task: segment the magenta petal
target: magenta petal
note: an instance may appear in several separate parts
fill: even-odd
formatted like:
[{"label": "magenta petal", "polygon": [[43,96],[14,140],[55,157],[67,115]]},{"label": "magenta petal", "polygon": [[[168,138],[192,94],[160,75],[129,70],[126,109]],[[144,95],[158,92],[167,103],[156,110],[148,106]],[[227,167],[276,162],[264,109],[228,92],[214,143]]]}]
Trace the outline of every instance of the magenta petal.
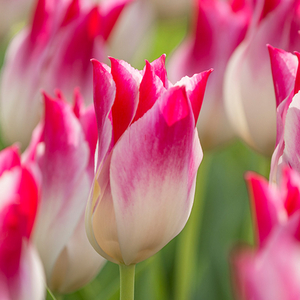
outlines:
[{"label": "magenta petal", "polygon": [[269,45],[268,46],[271,61],[272,73],[275,91],[276,101],[276,106],[278,106],[290,93],[293,89],[295,81],[296,72],[298,64],[296,57],[292,54],[283,50],[275,48]]},{"label": "magenta petal", "polygon": [[48,279],[49,278],[56,260],[63,248],[75,229],[81,216],[85,206],[85,200],[88,196],[90,185],[87,170],[90,154],[89,148],[79,121],[68,104],[60,100],[53,100],[45,95],[45,118],[44,123],[43,139],[37,148],[37,163],[43,178],[42,187],[42,196],[38,213],[34,234],[35,241],[45,268]]},{"label": "magenta petal", "polygon": [[264,244],[274,226],[280,223],[282,217],[284,213],[283,201],[281,200],[280,195],[272,186],[270,186],[267,180],[259,175],[251,172],[246,173],[246,179],[250,196],[251,203],[253,208],[253,216],[255,225],[255,230],[257,235],[258,243],[260,247]]},{"label": "magenta petal", "polygon": [[286,194],[285,199],[285,203],[284,203],[287,213],[289,217],[295,213],[300,211],[300,178],[298,172],[295,171],[290,168],[286,167],[283,171],[282,182],[283,189],[285,189]]},{"label": "magenta petal", "polygon": [[298,60],[298,65],[295,81],[294,94],[298,93],[300,89],[300,73],[299,64],[300,58],[300,54],[299,52],[295,52],[296,55]]},{"label": "magenta petal", "polygon": [[111,73],[106,68],[104,64],[102,64],[96,60],[92,60],[93,66],[93,74],[94,96],[94,103],[95,111],[98,127],[98,138],[99,142],[98,155],[98,162],[101,162],[104,158],[108,150],[109,146],[112,142],[112,124],[109,118],[109,114],[113,105],[115,99],[116,91],[116,86],[113,80]]},{"label": "magenta petal", "polygon": [[80,13],[79,0],[72,0],[72,1],[69,5],[66,11],[65,17],[64,18],[62,22],[62,26],[64,26],[70,23],[74,18],[78,17]]},{"label": "magenta petal", "polygon": [[147,60],[144,75],[140,85],[139,92],[139,101],[136,113],[134,119],[135,122],[137,120],[141,117],[150,109],[165,90],[162,82],[159,77],[155,75],[155,71],[153,66]]},{"label": "magenta petal", "polygon": [[125,132],[113,149],[110,169],[111,191],[114,205],[119,241],[124,263],[127,264],[136,263],[154,254],[182,230],[188,218],[193,200],[194,190],[190,190],[195,180],[195,165],[200,162],[201,153],[195,152],[200,151],[199,140],[195,135],[194,126],[194,117],[183,87],[174,87],[167,91],[144,116],[130,126]]},{"label": "magenta petal", "polygon": [[207,80],[213,69],[210,69],[210,70],[202,72],[198,74],[193,75],[190,79],[190,77],[184,77],[175,85],[184,85],[186,88],[188,98],[190,101],[192,106],[195,122],[196,125],[201,108],[203,101]]},{"label": "magenta petal", "polygon": [[133,68],[125,62],[110,57],[111,63],[111,73],[115,82],[116,86],[116,95],[114,103],[112,109],[113,125],[114,143],[116,143],[120,137],[127,128],[132,121],[134,117],[137,108],[138,102],[138,95],[140,79],[140,75],[138,71]]},{"label": "magenta petal", "polygon": [[184,119],[189,113],[189,106],[187,98],[186,91],[185,87],[174,87],[166,92],[163,97],[163,101],[161,101],[161,111],[164,118],[166,122],[170,127],[174,124],[182,119]]},{"label": "magenta petal", "polygon": [[49,34],[47,26],[49,21],[49,13],[46,8],[47,2],[46,0],[38,0],[37,5],[35,12],[30,35],[31,40],[33,43],[39,38],[44,38],[48,37]]},{"label": "magenta petal", "polygon": [[165,66],[165,61],[166,55],[162,55],[157,59],[152,62],[151,63],[152,69],[153,67],[154,72],[161,80],[165,88],[168,89],[169,87],[169,82],[167,76],[167,72]]}]

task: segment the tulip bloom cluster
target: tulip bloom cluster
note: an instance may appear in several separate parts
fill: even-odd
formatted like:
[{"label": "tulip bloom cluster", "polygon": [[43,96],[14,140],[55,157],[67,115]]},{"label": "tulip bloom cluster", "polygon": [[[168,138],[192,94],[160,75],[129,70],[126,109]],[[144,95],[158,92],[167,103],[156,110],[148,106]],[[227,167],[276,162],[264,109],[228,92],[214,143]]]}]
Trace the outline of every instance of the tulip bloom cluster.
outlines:
[{"label": "tulip bloom cluster", "polygon": [[[91,280],[107,260],[120,265],[121,275],[121,299],[133,299],[133,287],[124,288],[124,273],[133,277],[135,265],[157,253],[184,228],[192,209],[198,168],[203,156],[198,130],[205,148],[211,148],[231,138],[234,130],[253,148],[265,154],[273,153],[269,181],[252,172],[246,174],[256,234],[255,249],[241,248],[232,256],[237,295],[244,300],[291,300],[300,298],[300,149],[300,83],[299,54],[287,52],[300,49],[300,0],[194,0],[195,15],[192,31],[174,53],[168,64],[172,82],[168,79],[163,55],[151,63],[147,61],[143,70],[137,70],[124,60],[113,58],[107,59],[110,36],[123,11],[133,0],[110,0],[95,4],[93,0],[37,0],[32,22],[14,37],[6,53],[0,81],[0,120],[4,138],[8,143],[18,142],[24,152],[19,154],[18,143],[0,152],[0,300],[44,299],[45,285],[54,293],[63,294],[77,290]],[[132,39],[122,36],[123,45],[114,52],[123,51],[124,56],[131,56],[130,45],[136,45],[138,39],[132,32]],[[140,10],[134,17],[141,17],[143,8],[152,6],[143,0],[136,0],[133,7]],[[152,10],[145,17],[145,21],[152,19]],[[24,6],[31,5],[29,0],[23,0]],[[138,30],[140,34],[144,25],[140,22]],[[210,81],[211,68],[215,69]],[[2,17],[0,23],[9,21]]]}]

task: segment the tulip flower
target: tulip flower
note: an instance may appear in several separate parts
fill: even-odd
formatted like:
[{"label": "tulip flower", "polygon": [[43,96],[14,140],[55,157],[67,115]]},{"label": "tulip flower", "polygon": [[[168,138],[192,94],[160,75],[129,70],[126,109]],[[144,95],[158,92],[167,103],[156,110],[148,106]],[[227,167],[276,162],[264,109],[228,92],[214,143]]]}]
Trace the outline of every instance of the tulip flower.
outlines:
[{"label": "tulip flower", "polygon": [[298,117],[300,106],[300,97],[299,93],[300,85],[300,76],[299,69],[297,72],[298,64],[299,54],[294,55],[279,49],[269,47],[271,59],[273,76],[276,96],[277,112],[277,134],[276,147],[272,157],[270,176],[270,181],[276,182],[276,181],[280,180],[283,166],[288,165],[300,173],[300,165],[298,157],[298,139],[299,123],[297,119]]},{"label": "tulip flower", "polygon": [[67,100],[71,103],[74,88],[79,86],[86,103],[92,103],[92,68],[90,60],[93,56],[101,60],[106,60],[106,47],[107,41],[118,18],[124,7],[131,0],[113,1],[104,6],[97,5],[91,6],[79,0],[65,1],[59,1],[55,4],[50,0],[39,0],[37,5],[32,23],[15,37],[11,43],[5,59],[1,83],[1,122],[4,138],[9,143],[17,141],[21,142],[24,149],[28,144],[33,130],[42,115],[41,89],[51,94],[58,88],[63,92]]},{"label": "tulip flower", "polygon": [[283,300],[292,300],[299,299],[300,295],[300,278],[299,274],[300,258],[300,241],[291,233],[291,226],[294,232],[298,231],[294,228],[299,224],[299,214],[292,220],[291,224],[287,224],[289,228],[279,228],[263,248],[259,251],[254,251],[251,249],[239,249],[233,257],[234,277],[236,288],[237,299],[246,300]]},{"label": "tulip flower", "polygon": [[236,291],[240,299],[258,300],[277,299],[298,299],[300,296],[300,290],[299,286],[300,280],[299,272],[300,260],[299,218],[300,216],[300,174],[288,167],[284,167],[281,181],[277,186],[268,183],[266,179],[252,172],[247,173],[246,177],[253,209],[253,220],[255,224],[255,230],[257,237],[258,250],[241,248],[233,255],[233,263],[235,275]]},{"label": "tulip flower", "polygon": [[295,0],[282,0],[278,1],[264,0],[257,0],[252,22],[250,26],[246,37],[234,52],[228,64],[225,75],[225,104],[228,116],[237,134],[249,145],[260,152],[267,155],[271,155],[274,150],[276,137],[276,103],[269,57],[267,48],[267,44],[290,51],[300,50],[300,40],[298,34],[300,28],[299,15],[299,1]]},{"label": "tulip flower", "polygon": [[223,94],[223,83],[224,75],[228,60],[235,49],[245,37],[246,32],[251,15],[251,10],[247,2],[243,1],[199,0],[195,0],[194,4],[197,15],[192,25],[192,30],[189,35],[179,47],[175,51],[168,64],[169,79],[174,82],[186,75],[191,76],[196,73],[207,69],[211,67],[215,69],[208,84],[202,109],[202,115],[197,125],[201,139],[201,143],[204,148],[211,148],[233,137],[233,131],[225,113]]},{"label": "tulip flower", "polygon": [[38,203],[39,193],[37,180],[33,174],[30,166],[22,165],[19,156],[17,146],[13,146],[0,152],[0,187],[1,191],[0,200],[0,299],[7,300],[22,300],[26,299],[39,300],[44,299],[44,294],[45,290],[43,269],[37,253],[31,241],[31,235],[35,220]]},{"label": "tulip flower", "polygon": [[261,176],[251,172],[247,173],[246,180],[247,180],[251,203],[253,210],[253,217],[256,235],[257,235],[257,243],[261,248],[267,240],[274,229],[280,225],[287,223],[290,218],[295,214],[300,214],[300,176],[296,171],[286,167],[282,171],[281,180],[278,185],[269,184],[267,180]]},{"label": "tulip flower", "polygon": [[75,102],[73,107],[63,99],[61,93],[57,94],[57,99],[53,99],[44,93],[45,109],[45,116],[34,132],[30,146],[23,155],[23,160],[35,164],[39,170],[42,178],[40,205],[37,214],[36,226],[33,235],[35,244],[42,260],[46,274],[47,284],[51,290],[60,293],[68,293],[81,287],[94,277],[100,269],[104,262],[91,246],[86,236],[84,220],[85,208],[93,178],[94,170],[94,156],[97,139],[97,126],[93,106],[84,109],[82,97],[77,89],[75,93]]},{"label": "tulip flower", "polygon": [[110,261],[120,264],[121,276],[121,299],[122,297],[122,270],[127,266],[134,269],[135,264],[155,254],[182,230],[189,216],[194,198],[196,174],[202,158],[202,153],[197,132],[195,127],[200,110],[209,71],[184,78],[174,86],[168,81],[164,64],[165,57],[163,56],[151,63],[147,62],[144,70],[140,72],[125,62],[111,58],[111,68],[93,59],[94,73],[94,102],[98,128],[98,139],[97,170],[86,212],[86,227],[89,240],[97,252]]}]

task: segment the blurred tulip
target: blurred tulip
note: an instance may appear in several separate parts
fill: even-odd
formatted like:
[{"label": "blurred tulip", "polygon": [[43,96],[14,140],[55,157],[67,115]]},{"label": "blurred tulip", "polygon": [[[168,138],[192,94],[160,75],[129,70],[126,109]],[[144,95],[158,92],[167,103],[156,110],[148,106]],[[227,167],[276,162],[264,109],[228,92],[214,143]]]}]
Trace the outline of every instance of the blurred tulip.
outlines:
[{"label": "blurred tulip", "polygon": [[85,208],[94,175],[94,156],[97,139],[97,125],[93,105],[86,109],[83,106],[83,101],[78,91],[76,91],[74,108],[63,100],[61,94],[58,94],[57,99],[51,99],[45,93],[45,116],[34,132],[30,146],[24,154],[23,159],[36,164],[40,171],[42,177],[41,198],[34,233],[34,240],[44,266],[48,285],[51,290],[61,293],[67,293],[80,288],[95,276],[104,262],[91,246],[86,236],[84,220]]},{"label": "blurred tulip", "polygon": [[270,155],[274,150],[276,134],[276,104],[269,58],[267,48],[267,44],[289,51],[300,49],[300,40],[298,32],[300,28],[299,0],[282,0],[278,1],[266,0],[258,0],[256,3],[252,21],[245,39],[237,48],[230,59],[225,75],[225,104],[229,119],[238,135],[249,145],[263,154]]},{"label": "blurred tulip", "polygon": [[92,103],[92,65],[89,60],[94,56],[102,61],[106,59],[106,44],[112,30],[125,5],[132,0],[117,0],[110,2],[104,6],[99,5],[94,6],[88,5],[80,0],[65,1],[47,0],[39,0],[33,20],[30,26],[19,33],[12,42],[7,53],[3,70],[1,85],[1,118],[3,134],[6,141],[10,143],[20,140],[23,148],[27,146],[32,132],[41,115],[42,105],[40,90],[42,89],[49,93],[53,93],[56,88],[61,89],[67,100],[71,102],[74,87],[80,87],[86,103]]},{"label": "blurred tulip", "polygon": [[288,300],[299,299],[300,295],[300,275],[299,271],[300,265],[300,233],[299,229],[300,213],[300,175],[294,170],[286,166],[282,171],[281,179],[277,186],[269,183],[266,179],[259,175],[249,171],[246,176],[250,198],[253,210],[253,221],[257,238],[258,250],[240,249],[233,255],[233,261],[236,289],[239,299],[250,300],[286,299]]},{"label": "blurred tulip", "polygon": [[259,175],[251,172],[247,173],[246,179],[248,184],[248,188],[250,196],[251,205],[253,210],[253,220],[257,237],[257,243],[261,248],[268,238],[270,234],[277,226],[285,223],[296,213],[300,214],[300,177],[297,172],[287,167],[282,170],[281,180],[277,186],[269,183],[266,179]]},{"label": "blurred tulip", "polygon": [[35,219],[39,197],[38,184],[29,167],[21,165],[18,149],[14,146],[0,151],[0,188],[1,192],[0,197],[0,299],[7,300],[26,300],[24,299],[40,300],[44,299],[45,286],[44,285],[44,275],[41,263],[37,253],[30,241],[31,234]]},{"label": "blurred tulip", "polygon": [[137,263],[155,254],[182,230],[189,216],[194,198],[196,173],[202,158],[202,153],[195,125],[199,114],[209,71],[195,75],[191,78],[185,77],[174,86],[168,81],[164,64],[165,57],[163,56],[151,63],[147,62],[144,71],[138,71],[125,62],[111,58],[111,68],[94,60],[94,103],[98,126],[98,136],[99,140],[97,170],[86,214],[86,226],[89,240],[98,253],[112,262],[128,265]]},{"label": "blurred tulip", "polygon": [[297,214],[290,223],[277,230],[268,241],[264,248],[259,251],[255,251],[248,249],[240,249],[233,258],[234,273],[235,275],[236,292],[239,300],[283,300],[295,300],[300,298],[300,241],[291,232],[297,232],[297,227],[299,223],[299,214]]},{"label": "blurred tulip", "polygon": [[298,64],[297,55],[299,59],[299,54],[295,55],[269,46],[276,98],[277,110],[277,132],[276,147],[272,157],[270,176],[270,181],[276,182],[280,180],[283,166],[288,165],[300,173],[300,168],[298,140],[298,133],[300,129],[300,125],[298,119],[300,111],[300,96],[299,92],[300,86],[300,74],[299,69],[297,72]]},{"label": "blurred tulip", "polygon": [[208,83],[201,113],[202,115],[197,125],[202,145],[204,149],[213,147],[233,137],[233,133],[225,112],[223,97],[223,79],[227,63],[232,53],[244,38],[251,15],[251,10],[249,6],[245,1],[235,0],[231,2],[218,0],[195,0],[195,9],[197,15],[194,21],[192,31],[186,39],[173,54],[168,64],[168,71],[170,79],[174,82],[186,75],[191,76],[196,73],[211,68],[215,70]]}]

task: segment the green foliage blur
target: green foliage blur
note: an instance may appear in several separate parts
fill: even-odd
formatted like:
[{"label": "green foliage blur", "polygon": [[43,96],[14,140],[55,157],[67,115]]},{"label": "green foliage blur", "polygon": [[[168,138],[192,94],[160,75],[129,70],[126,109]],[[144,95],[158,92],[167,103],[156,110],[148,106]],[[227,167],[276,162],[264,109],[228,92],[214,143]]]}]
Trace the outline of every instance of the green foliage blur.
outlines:
[{"label": "green foliage blur", "polygon": [[[253,244],[253,236],[248,195],[244,179],[244,173],[249,170],[253,170],[265,176],[268,175],[270,158],[263,157],[251,150],[240,141],[235,140],[221,148],[210,151],[204,152],[204,158],[200,166],[198,174],[195,201],[191,217],[183,231],[157,254],[149,259],[137,265],[135,287],[135,299],[150,300],[227,300],[234,299],[231,276],[230,257],[232,250],[244,244]],[[48,291],[47,300],[55,299],[74,300],[119,300],[119,272],[118,265],[108,262],[94,280],[77,292],[67,295],[58,295],[52,296]],[[187,18],[176,19],[158,20],[155,29],[155,38],[152,46],[144,58],[136,62],[135,67],[141,69],[144,65],[144,59],[152,61],[164,53],[168,56],[172,51],[182,40],[186,34],[189,23]],[[1,46],[0,61],[2,65],[5,47]],[[0,137],[0,145],[2,149],[4,145]]]}]

